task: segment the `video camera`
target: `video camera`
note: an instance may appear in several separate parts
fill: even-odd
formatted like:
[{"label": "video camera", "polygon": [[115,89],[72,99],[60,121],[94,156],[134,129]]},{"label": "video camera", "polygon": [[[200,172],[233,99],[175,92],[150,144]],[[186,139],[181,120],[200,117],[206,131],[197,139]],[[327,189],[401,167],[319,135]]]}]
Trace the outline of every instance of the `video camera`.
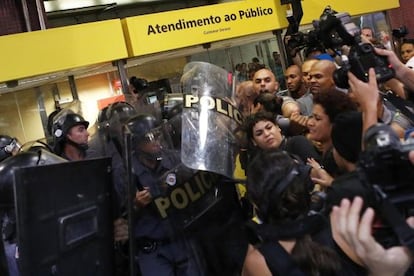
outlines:
[{"label": "video camera", "polygon": [[306,48],[312,48],[316,47],[320,48],[336,50],[344,45],[352,45],[354,42],[354,35],[360,32],[359,31],[358,27],[352,22],[349,13],[338,13],[327,6],[321,15],[319,20],[313,20],[312,24],[314,29],[306,33],[300,32],[291,35],[286,46],[289,50]]},{"label": "video camera", "polygon": [[289,39],[286,46],[290,54],[293,56],[300,50],[306,47],[310,49],[311,48],[324,48],[324,47],[320,42],[320,40],[318,34],[316,30],[312,30],[306,33],[300,32],[290,35]]},{"label": "video camera", "polygon": [[400,27],[392,30],[392,33],[393,37],[398,38],[396,39],[401,39],[407,36],[409,32],[408,31],[407,27],[404,25]]},{"label": "video camera", "polygon": [[[378,214],[388,223],[383,229],[392,228],[394,235],[390,235],[389,231],[377,239],[386,247],[395,245],[397,243],[405,245],[414,251],[414,241],[411,240],[414,236],[414,230],[408,228],[404,218],[414,215],[414,166],[410,161],[408,157],[409,152],[414,150],[414,138],[410,138],[406,141],[401,143],[397,135],[390,126],[383,124],[376,124],[368,129],[364,138],[365,151],[361,154],[358,165],[359,174],[363,184],[370,190],[370,198],[364,198],[366,204],[376,209]],[[399,242],[394,241],[396,236]]]},{"label": "video camera", "polygon": [[368,81],[368,72],[369,68],[374,68],[376,76],[377,82],[382,83],[394,77],[395,73],[388,62],[387,58],[376,54],[374,48],[371,44],[363,42],[360,35],[360,30],[351,20],[349,13],[339,13],[335,11],[329,6],[323,11],[319,21],[314,20],[313,25],[315,29],[307,34],[299,33],[292,35],[287,44],[287,48],[296,47],[304,47],[302,46],[312,47],[317,43],[322,44],[324,48],[333,50],[335,54],[340,55],[341,49],[345,45],[350,46],[350,50],[348,56],[342,54],[342,63],[341,68],[337,69],[334,74],[334,80],[336,85],[341,88],[348,88],[348,82],[347,71],[352,72],[357,78],[366,82]]}]

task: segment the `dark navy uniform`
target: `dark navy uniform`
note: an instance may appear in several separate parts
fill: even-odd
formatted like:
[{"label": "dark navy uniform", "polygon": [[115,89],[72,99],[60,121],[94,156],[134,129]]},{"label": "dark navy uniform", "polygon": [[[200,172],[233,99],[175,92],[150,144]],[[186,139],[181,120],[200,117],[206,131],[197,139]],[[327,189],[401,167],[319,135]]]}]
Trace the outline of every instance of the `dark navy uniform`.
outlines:
[{"label": "dark navy uniform", "polygon": [[5,253],[7,260],[9,275],[12,276],[18,276],[20,275],[17,262],[18,258],[18,250],[16,242],[16,225],[14,209],[9,211],[2,211],[1,219],[0,224],[1,227]]},{"label": "dark navy uniform", "polygon": [[[137,259],[141,272],[143,276],[152,275],[156,276],[171,275],[192,275],[202,275],[198,266],[194,252],[192,247],[193,245],[190,239],[184,238],[180,230],[174,229],[173,225],[169,219],[162,219],[152,203],[139,209],[135,222],[133,231],[137,245]],[[164,153],[156,168],[152,170],[141,163],[135,155],[132,162],[134,176],[136,177],[137,188],[148,187],[152,198],[165,194],[167,187],[161,186],[160,178],[162,174],[171,169],[180,163],[179,155],[171,152]]]}]

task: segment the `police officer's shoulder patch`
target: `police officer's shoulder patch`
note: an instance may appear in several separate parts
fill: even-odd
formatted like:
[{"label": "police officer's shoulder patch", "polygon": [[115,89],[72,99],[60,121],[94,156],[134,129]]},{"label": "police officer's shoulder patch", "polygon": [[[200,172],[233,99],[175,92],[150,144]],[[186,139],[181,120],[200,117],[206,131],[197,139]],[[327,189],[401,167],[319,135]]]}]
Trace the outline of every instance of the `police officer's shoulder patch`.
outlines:
[{"label": "police officer's shoulder patch", "polygon": [[166,178],[165,182],[170,186],[174,186],[176,183],[176,177],[175,173],[168,173],[166,177]]}]

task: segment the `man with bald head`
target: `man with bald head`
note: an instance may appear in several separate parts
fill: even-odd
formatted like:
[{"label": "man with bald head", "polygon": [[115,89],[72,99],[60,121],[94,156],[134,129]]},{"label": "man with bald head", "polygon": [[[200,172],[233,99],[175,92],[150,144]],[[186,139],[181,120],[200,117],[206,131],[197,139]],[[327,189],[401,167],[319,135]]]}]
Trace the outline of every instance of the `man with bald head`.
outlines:
[{"label": "man with bald head", "polygon": [[327,60],[319,60],[314,64],[312,65],[311,70],[309,74],[310,88],[310,93],[314,94],[325,91],[332,88],[336,88],[333,76],[334,72],[336,69],[334,62]]},{"label": "man with bald head", "polygon": [[[270,93],[275,95],[279,89],[279,84],[274,75],[272,71],[266,68],[256,71],[253,77],[253,83],[254,91],[259,95],[265,93]],[[299,112],[300,108],[298,104],[291,97],[287,96],[282,96],[283,102],[281,109],[282,109],[282,115],[288,119],[292,113]]]},{"label": "man with bald head", "polygon": [[332,61],[326,60],[309,59],[302,64],[304,80],[308,89],[306,94],[299,99],[297,101],[300,107],[301,114],[294,114],[290,117],[291,123],[300,126],[304,129],[307,129],[307,124],[309,117],[312,113],[313,105],[313,94],[319,93],[321,91],[327,90],[331,88],[335,88],[335,84],[333,78],[333,74],[336,69],[335,65]]},{"label": "man with bald head", "polygon": [[266,93],[264,92],[272,93],[276,93],[279,89],[279,84],[275,77],[275,76],[272,71],[266,68],[256,71],[253,77],[253,86],[256,93],[257,94]]}]

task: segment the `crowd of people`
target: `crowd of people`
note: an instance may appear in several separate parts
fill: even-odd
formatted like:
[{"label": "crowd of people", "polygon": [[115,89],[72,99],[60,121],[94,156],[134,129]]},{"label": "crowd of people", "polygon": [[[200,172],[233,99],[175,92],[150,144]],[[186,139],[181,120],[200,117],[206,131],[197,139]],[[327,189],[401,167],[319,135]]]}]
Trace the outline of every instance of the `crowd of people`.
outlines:
[{"label": "crowd of people", "polygon": [[[310,55],[303,63],[291,65],[283,72],[288,94],[280,93],[281,82],[274,70],[267,68],[256,59],[251,60],[255,69],[248,73],[246,63],[237,67],[236,105],[244,117],[241,130],[239,158],[245,175],[246,195],[241,194],[234,181],[223,176],[203,176],[196,181],[196,191],[187,178],[181,183],[176,172],[181,169],[180,149],[171,147],[171,137],[164,136],[165,131],[176,134],[181,139],[181,130],[160,112],[155,112],[154,106],[142,101],[142,92],[148,85],[146,80],[130,78],[132,101],[113,103],[101,110],[95,125],[97,130],[91,137],[88,131],[89,123],[78,113],[66,109],[53,114],[50,130],[53,140],[49,150],[69,162],[104,157],[111,157],[114,207],[111,216],[114,223],[113,240],[116,245],[126,246],[129,238],[134,240],[135,256],[117,264],[116,276],[128,275],[129,262],[136,264],[137,275],[242,275],[246,276],[283,275],[403,275],[412,271],[413,256],[406,241],[398,236],[399,232],[385,231],[385,237],[377,234],[393,227],[379,206],[373,185],[361,170],[360,157],[373,147],[382,147],[381,140],[376,146],[365,141],[366,134],[379,125],[381,138],[404,140],[414,126],[410,97],[414,90],[414,72],[411,67],[414,51],[410,50],[414,44],[408,40],[401,45],[402,62],[392,50],[376,48],[375,53],[386,58],[395,72],[395,78],[389,82],[377,83],[375,70],[369,69],[367,83],[348,71],[349,89],[338,88],[333,77],[338,66],[333,59],[318,59],[318,55]],[[10,275],[19,276],[15,216],[13,208],[3,208],[0,201],[3,241]],[[167,208],[167,199],[172,195],[170,204],[179,204],[189,199],[196,201],[200,198],[212,204],[196,213],[197,222],[189,227],[177,226],[176,212],[166,219],[160,216],[160,206]],[[20,154],[17,139],[0,135],[1,177],[13,158]],[[136,189],[133,202],[134,214],[126,216],[129,179]],[[131,172],[126,165],[125,132],[132,133]],[[389,95],[394,87],[400,87],[396,96],[407,108],[403,109]],[[0,181],[0,193],[11,192],[4,179]],[[413,170],[414,150],[405,157]],[[405,217],[401,215],[409,226],[414,226],[413,217]],[[133,229],[129,229],[127,219],[133,220]],[[369,30],[365,29],[364,34],[369,42]],[[393,236],[396,243],[385,243]],[[176,189],[180,183],[185,189]],[[393,174],[391,165],[387,169]]]},{"label": "crowd of people", "polygon": [[[385,47],[374,48],[377,55],[386,57],[395,72],[395,78],[384,83],[378,83],[373,68],[369,72],[369,81],[364,82],[348,71],[349,89],[338,88],[334,76],[339,65],[333,59],[319,58],[320,52],[309,56],[303,63],[289,66],[284,73],[289,96],[280,96],[276,76],[267,68],[259,70],[254,74],[250,88],[241,83],[237,92],[246,119],[244,124],[246,135],[243,163],[247,178],[247,195],[255,207],[257,223],[254,228],[261,237],[256,244],[250,244],[243,269],[245,275],[321,275],[411,275],[412,254],[406,244],[388,243],[387,238],[391,239],[392,233],[381,234],[382,228],[386,228],[387,220],[373,196],[372,184],[365,178],[361,156],[376,155],[364,134],[373,135],[373,130],[392,133],[390,140],[399,142],[405,140],[414,126],[414,114],[405,110],[404,106],[411,110],[413,104],[410,100],[413,90],[412,81],[414,74],[409,62],[410,40],[406,38],[401,45],[399,55]],[[371,28],[364,28],[362,35],[367,43],[375,43]],[[323,221],[309,214],[323,214]],[[310,248],[318,258],[307,255]],[[281,116],[289,119],[289,123],[281,122]],[[413,227],[411,216],[406,222]],[[393,174],[391,167],[383,168]]]}]

